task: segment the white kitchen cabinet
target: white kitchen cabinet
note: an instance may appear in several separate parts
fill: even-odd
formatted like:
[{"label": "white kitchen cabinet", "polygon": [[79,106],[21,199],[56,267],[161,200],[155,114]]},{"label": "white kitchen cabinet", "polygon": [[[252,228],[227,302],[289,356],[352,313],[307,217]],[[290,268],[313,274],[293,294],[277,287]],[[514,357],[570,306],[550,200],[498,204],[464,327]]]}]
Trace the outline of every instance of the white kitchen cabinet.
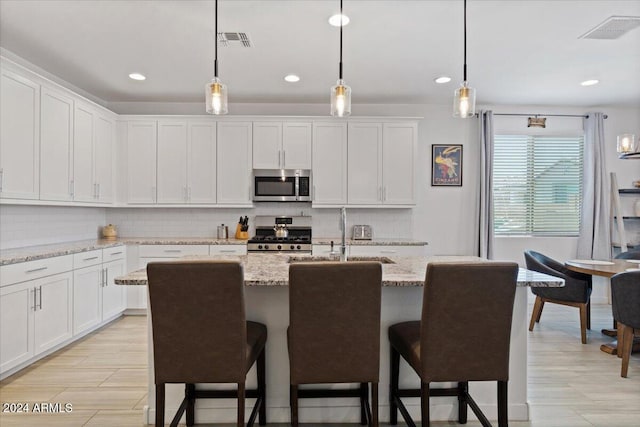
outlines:
[{"label": "white kitchen cabinet", "polygon": [[94,147],[95,111],[88,105],[76,101],[74,111],[74,135],[73,164],[73,192],[75,201],[90,202],[95,201],[96,194],[94,176]]},{"label": "white kitchen cabinet", "polygon": [[158,121],[157,150],[157,203],[187,203],[188,199],[187,190],[187,124],[183,121]]},{"label": "white kitchen cabinet", "polygon": [[63,274],[38,279],[32,282],[35,292],[37,306],[34,312],[34,353],[39,354],[71,338],[72,334],[72,272],[62,273]]},{"label": "white kitchen cabinet", "polygon": [[32,358],[34,354],[33,329],[33,314],[35,307],[34,295],[35,291],[33,285],[28,282],[0,288],[0,372],[4,372]]},{"label": "white kitchen cabinet", "polygon": [[216,123],[211,121],[206,122],[189,122],[188,127],[188,137],[187,154],[188,158],[187,169],[187,177],[188,199],[189,203],[198,204],[211,204],[216,203],[216,194],[217,172],[216,157],[217,153],[216,134]]},{"label": "white kitchen cabinet", "polygon": [[229,245],[226,244],[222,245],[209,245],[209,255],[247,255],[247,245],[243,244],[233,245]]},{"label": "white kitchen cabinet", "polygon": [[312,157],[313,201],[313,205],[345,205],[347,201],[347,125],[343,122],[313,122],[313,153]]},{"label": "white kitchen cabinet", "polygon": [[2,68],[0,73],[0,198],[29,199],[39,199],[40,125],[40,86],[32,81],[26,78]]},{"label": "white kitchen cabinet", "polygon": [[417,128],[415,123],[396,123],[350,122],[348,129],[348,205],[415,205],[415,174],[416,136]]},{"label": "white kitchen cabinet", "polygon": [[115,121],[98,113],[95,118],[94,149],[94,179],[96,187],[96,200],[101,203],[110,203],[114,201],[113,180],[113,166],[115,135]]},{"label": "white kitchen cabinet", "polygon": [[42,87],[40,106],[41,110],[40,121],[40,200],[63,201],[72,200],[73,196],[72,169],[73,155],[73,125],[74,103],[73,99],[60,92],[46,87]]},{"label": "white kitchen cabinet", "polygon": [[312,138],[311,131],[312,127],[310,122],[253,122],[253,169],[311,169],[311,142]]},{"label": "white kitchen cabinet", "polygon": [[361,205],[376,204],[383,204],[383,188],[382,184],[383,170],[382,148],[383,132],[381,123],[369,123],[349,122],[348,127],[348,203]]},{"label": "white kitchen cabinet", "polygon": [[118,315],[124,311],[126,305],[125,302],[124,287],[114,283],[115,278],[126,274],[126,261],[123,254],[123,258],[108,262],[103,263],[103,272],[104,270],[102,293],[102,321],[106,321],[113,317]]},{"label": "white kitchen cabinet", "polygon": [[217,122],[217,129],[217,204],[222,205],[250,205],[252,188],[251,182],[252,168],[252,122]]},{"label": "white kitchen cabinet", "polygon": [[415,162],[417,151],[417,124],[413,122],[402,123],[383,123],[383,132],[382,158],[383,162],[383,205],[415,205]]},{"label": "white kitchen cabinet", "polygon": [[96,326],[101,322],[102,293],[104,274],[101,262],[95,265],[74,270],[73,275],[73,334],[77,335]]},{"label": "white kitchen cabinet", "polygon": [[156,121],[129,121],[127,128],[127,201],[134,204],[151,204],[156,202],[156,158],[157,152],[157,125]]}]

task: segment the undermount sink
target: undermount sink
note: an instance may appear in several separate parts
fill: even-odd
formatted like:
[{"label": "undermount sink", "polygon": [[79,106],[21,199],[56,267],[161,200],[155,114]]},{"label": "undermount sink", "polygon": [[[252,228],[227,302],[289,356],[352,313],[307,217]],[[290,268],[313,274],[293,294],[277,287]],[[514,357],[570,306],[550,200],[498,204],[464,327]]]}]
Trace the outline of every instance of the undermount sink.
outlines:
[{"label": "undermount sink", "polygon": [[[309,257],[297,256],[290,256],[288,260],[289,263],[312,262],[340,261],[340,256],[313,256]],[[374,262],[379,262],[382,264],[395,264],[395,262],[387,257],[373,256],[352,256],[347,258],[347,262],[361,262],[365,261]]]}]

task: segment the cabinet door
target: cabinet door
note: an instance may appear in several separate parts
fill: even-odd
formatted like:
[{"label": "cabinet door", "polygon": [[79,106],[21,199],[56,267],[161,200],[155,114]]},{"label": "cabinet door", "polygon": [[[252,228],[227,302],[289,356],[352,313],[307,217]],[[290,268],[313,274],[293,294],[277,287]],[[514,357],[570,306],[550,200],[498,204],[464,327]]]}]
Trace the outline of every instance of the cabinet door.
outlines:
[{"label": "cabinet door", "polygon": [[325,204],[335,204],[344,205],[347,201],[347,128],[346,123],[314,123],[313,130],[313,153],[312,160],[313,166],[312,170],[313,176],[313,203],[318,205]]},{"label": "cabinet door", "polygon": [[217,122],[217,204],[251,204],[252,140],[252,127],[250,122]]},{"label": "cabinet door", "polygon": [[72,272],[56,275],[33,281],[37,296],[37,308],[34,314],[34,351],[36,355],[65,341],[72,337]]},{"label": "cabinet door", "polygon": [[40,123],[40,86],[26,78],[2,69],[0,79],[0,198],[38,199],[39,195]]},{"label": "cabinet door", "polygon": [[382,125],[378,123],[348,123],[348,204],[382,204]]},{"label": "cabinet door", "polygon": [[40,152],[40,200],[72,200],[71,180],[72,172],[73,116],[73,100],[68,97],[48,88],[44,87],[41,90]]},{"label": "cabinet door", "polygon": [[0,287],[0,372],[4,372],[28,360],[34,355],[33,342],[33,316],[35,304],[34,295],[34,289],[31,282]]},{"label": "cabinet door", "polygon": [[188,156],[187,171],[187,175],[188,199],[190,203],[201,204],[216,203],[216,126],[215,122],[208,122],[206,123],[190,123],[188,131],[188,143],[187,152]]},{"label": "cabinet door", "polygon": [[282,144],[284,169],[311,169],[311,150],[312,142],[311,123],[298,123],[293,122],[289,123],[284,123],[282,133],[283,133]]},{"label": "cabinet door", "polygon": [[73,163],[73,185],[74,201],[93,202],[96,198],[96,188],[94,178],[94,113],[92,109],[86,105],[76,102],[74,110],[74,132]]},{"label": "cabinet door", "polygon": [[73,272],[73,334],[76,335],[101,323],[101,298],[103,283],[103,274],[102,263],[89,267],[78,269]]},{"label": "cabinet door", "polygon": [[384,204],[411,205],[415,204],[415,165],[417,138],[417,125],[413,123],[385,123],[383,129],[383,200]]},{"label": "cabinet door", "polygon": [[104,321],[123,312],[125,307],[124,292],[124,286],[114,284],[114,278],[126,274],[126,260],[122,259],[104,264],[104,270],[105,278],[104,285],[102,289],[102,320]]},{"label": "cabinet door", "polygon": [[114,144],[115,124],[110,118],[103,117],[98,114],[95,121],[94,146],[95,157],[94,164],[96,188],[97,198],[99,202],[107,203],[112,202],[114,197],[113,190],[113,154]]},{"label": "cabinet door", "polygon": [[279,169],[284,167],[282,161],[282,123],[278,122],[253,122],[253,169]]},{"label": "cabinet door", "polygon": [[157,203],[187,203],[187,128],[185,122],[167,122],[159,121],[158,126],[157,185]]},{"label": "cabinet door", "polygon": [[156,156],[157,148],[156,144],[157,130],[155,121],[147,121],[143,122],[128,122],[127,149],[127,181],[128,203],[155,203],[156,199]]}]

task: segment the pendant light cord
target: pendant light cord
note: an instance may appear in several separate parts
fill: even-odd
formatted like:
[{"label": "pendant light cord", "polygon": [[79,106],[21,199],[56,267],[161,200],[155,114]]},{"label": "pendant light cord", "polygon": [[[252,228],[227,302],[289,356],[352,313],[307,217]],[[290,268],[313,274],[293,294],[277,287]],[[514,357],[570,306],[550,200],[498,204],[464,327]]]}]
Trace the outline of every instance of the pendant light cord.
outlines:
[{"label": "pendant light cord", "polygon": [[339,79],[342,80],[343,76],[342,54],[342,50],[343,28],[344,23],[343,18],[343,0],[340,0],[340,52],[339,73]]},{"label": "pendant light cord", "polygon": [[214,73],[214,77],[218,78],[218,58],[217,54],[218,46],[218,0],[215,0],[215,15],[214,19],[215,33],[214,35],[215,39],[215,46]]},{"label": "pendant light cord", "polygon": [[467,0],[464,0],[464,55],[463,76],[463,81],[467,83]]}]

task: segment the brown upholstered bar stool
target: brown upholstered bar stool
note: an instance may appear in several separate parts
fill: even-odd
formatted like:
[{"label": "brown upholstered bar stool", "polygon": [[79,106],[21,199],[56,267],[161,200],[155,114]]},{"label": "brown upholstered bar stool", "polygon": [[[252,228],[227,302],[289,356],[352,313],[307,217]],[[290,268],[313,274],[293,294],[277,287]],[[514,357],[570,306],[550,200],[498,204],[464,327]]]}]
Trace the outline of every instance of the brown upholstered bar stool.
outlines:
[{"label": "brown upholstered bar stool", "polygon": [[[337,397],[360,397],[361,423],[378,427],[378,399],[382,265],[376,262],[314,262],[291,264],[289,271],[289,292],[290,324],[288,332],[288,341],[290,365],[291,405],[291,424],[298,427],[298,398]],[[298,389],[301,384],[323,384],[327,383],[360,383],[359,389]],[[371,383],[371,409],[369,403],[369,383]]]},{"label": "brown upholstered bar stool", "polygon": [[[265,346],[267,336],[266,325],[245,320],[244,289],[243,269],[241,263],[228,261],[199,261],[195,262],[182,262],[150,263],[147,267],[152,323],[156,394],[156,426],[164,426],[165,398],[165,383],[185,383],[185,397],[171,424],[176,427],[186,409],[186,425],[194,425],[195,398],[238,398],[237,426],[244,426],[245,397],[257,399],[247,425],[252,426],[258,414],[260,426],[266,424]],[[199,390],[194,386],[198,383],[237,383],[237,390]],[[245,390],[246,373],[257,361],[258,390]]]},{"label": "brown upholstered bar stool", "polygon": [[[458,396],[458,421],[463,424],[467,422],[467,405],[471,408],[484,427],[491,427],[490,423],[468,392],[468,381],[498,381],[498,422],[500,427],[507,427],[507,388],[509,372],[509,352],[511,325],[518,270],[518,265],[514,263],[492,262],[475,263],[430,263],[427,267],[421,321],[411,321],[393,325],[388,329],[391,349],[390,410],[390,424],[397,425],[397,410],[401,412],[408,426],[416,426],[400,398],[407,397],[421,397],[422,426],[428,426],[430,418],[429,407],[429,396]],[[399,369],[400,355],[404,358],[421,378],[421,389],[399,389]],[[431,382],[457,382],[457,388],[430,388]]]}]

